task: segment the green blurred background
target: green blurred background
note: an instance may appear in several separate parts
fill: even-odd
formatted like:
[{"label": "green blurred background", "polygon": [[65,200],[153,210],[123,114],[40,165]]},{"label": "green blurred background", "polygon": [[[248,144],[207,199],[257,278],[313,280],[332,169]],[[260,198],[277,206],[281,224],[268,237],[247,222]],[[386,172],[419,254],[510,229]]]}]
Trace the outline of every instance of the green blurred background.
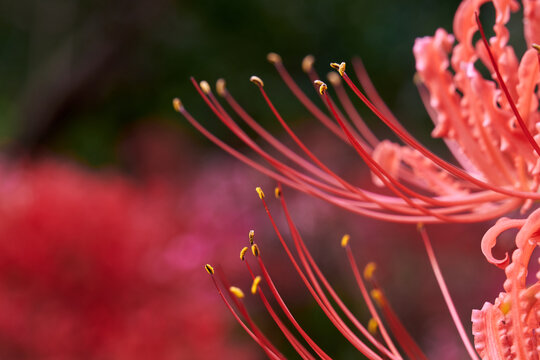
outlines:
[{"label": "green blurred background", "polygon": [[414,73],[413,42],[416,37],[433,34],[437,27],[451,28],[452,15],[460,2],[448,0],[435,2],[427,0],[374,2],[370,1],[273,1],[267,0],[245,1],[202,0],[198,1],[145,0],[133,1],[75,1],[71,0],[27,1],[3,0],[0,6],[0,142],[22,151],[47,149],[74,157],[94,166],[110,164],[117,161],[116,145],[130,127],[141,121],[173,121],[198,142],[206,144],[205,140],[174,114],[171,107],[171,97],[179,96],[191,112],[203,120],[210,115],[188,81],[190,75],[213,82],[219,77],[225,77],[232,92],[241,100],[250,102],[250,109],[262,123],[272,121],[264,105],[254,90],[247,80],[252,73],[261,76],[282,113],[290,120],[305,118],[306,112],[282,85],[265,57],[269,51],[279,52],[293,75],[308,91],[310,85],[300,68],[301,59],[307,54],[314,54],[319,74],[327,74],[329,61],[346,61],[357,54],[361,57],[383,97],[404,122],[413,121],[428,130],[429,122],[411,80]]}]

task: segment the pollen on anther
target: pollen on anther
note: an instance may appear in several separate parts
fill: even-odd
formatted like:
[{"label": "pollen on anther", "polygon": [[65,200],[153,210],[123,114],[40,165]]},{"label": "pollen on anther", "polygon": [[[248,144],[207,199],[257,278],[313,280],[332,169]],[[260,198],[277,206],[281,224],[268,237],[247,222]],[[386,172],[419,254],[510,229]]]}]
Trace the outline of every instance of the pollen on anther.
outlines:
[{"label": "pollen on anther", "polygon": [[229,287],[229,291],[238,298],[240,299],[244,298],[244,294],[242,290],[239,288],[234,286],[230,286],[232,287]]},{"label": "pollen on anther", "polygon": [[346,67],[346,63],[344,62],[343,62],[339,64],[338,69],[339,74],[342,76],[344,75]]},{"label": "pollen on anther", "polygon": [[315,61],[315,59],[313,55],[306,55],[302,61],[302,66],[301,64],[302,69],[305,73],[309,73],[311,70]]},{"label": "pollen on anther", "polygon": [[373,278],[373,275],[377,267],[375,262],[369,262],[365,267],[363,273],[364,278],[369,281]]},{"label": "pollen on anther", "polygon": [[257,76],[251,76],[250,79],[250,81],[260,87],[263,87],[264,85],[263,81]]},{"label": "pollen on anther", "polygon": [[219,96],[225,96],[226,92],[226,83],[224,79],[223,78],[219,78],[216,82],[216,91]]},{"label": "pollen on anther", "polygon": [[253,241],[255,233],[254,234],[254,230],[250,230],[248,234],[250,245],[253,245]]},{"label": "pollen on anther", "polygon": [[245,255],[249,248],[247,246],[243,248],[242,248],[240,252],[240,258],[243,262],[244,261]]},{"label": "pollen on anther", "polygon": [[278,54],[274,52],[271,52],[267,54],[267,59],[270,63],[274,64],[283,62],[282,61],[281,56]]},{"label": "pollen on anther", "polygon": [[179,98],[175,98],[172,100],[173,108],[176,110],[174,111],[181,112],[183,108],[183,107],[182,103]]},{"label": "pollen on anther", "polygon": [[336,63],[332,62],[334,63],[330,63],[330,66],[336,70],[339,70],[340,64]]},{"label": "pollen on anther", "polygon": [[342,247],[346,247],[348,244],[350,239],[350,235],[348,234],[346,234],[342,236],[341,241],[341,245]]},{"label": "pollen on anther", "polygon": [[329,72],[327,76],[329,82],[334,86],[336,86],[340,84],[341,83],[341,79],[339,75],[334,72]]},{"label": "pollen on anther", "polygon": [[281,189],[278,187],[277,186],[274,190],[274,194],[277,199],[279,199],[281,196]]},{"label": "pollen on anther", "polygon": [[378,323],[376,319],[372,318],[371,317],[368,323],[368,330],[372,335],[376,335],[377,333],[378,327]]},{"label": "pollen on anther", "polygon": [[207,274],[213,275],[214,273],[214,269],[210,264],[206,264],[205,266],[205,270],[209,273]]},{"label": "pollen on anther", "polygon": [[540,53],[540,45],[535,43],[533,43],[532,46],[534,48]]},{"label": "pollen on anther", "polygon": [[320,80],[316,80],[315,79],[314,84],[319,86],[319,91],[321,95],[323,95],[327,89],[327,85],[323,82]]},{"label": "pollen on anther", "polygon": [[265,198],[264,192],[263,191],[261,187],[256,187],[256,191],[258,194],[261,200]]},{"label": "pollen on anther", "polygon": [[201,89],[205,94],[209,94],[211,92],[211,88],[208,82],[204,80],[202,81],[201,81],[199,85],[200,85]]},{"label": "pollen on anther", "polygon": [[256,245],[258,244],[253,244],[251,247],[252,252],[255,257],[258,257],[260,255],[260,251],[258,246]]},{"label": "pollen on anther", "polygon": [[381,306],[384,304],[384,297],[382,293],[379,289],[372,289],[370,293],[372,298],[373,298],[378,305]]},{"label": "pollen on anther", "polygon": [[261,277],[259,276],[257,276],[253,281],[251,288],[251,293],[256,295],[257,289],[261,281]]}]

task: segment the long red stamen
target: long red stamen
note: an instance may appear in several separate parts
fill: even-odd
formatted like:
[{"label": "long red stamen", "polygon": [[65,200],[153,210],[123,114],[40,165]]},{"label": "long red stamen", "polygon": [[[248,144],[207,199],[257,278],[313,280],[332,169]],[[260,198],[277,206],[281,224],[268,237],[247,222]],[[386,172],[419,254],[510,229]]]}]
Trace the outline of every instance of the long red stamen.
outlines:
[{"label": "long red stamen", "polygon": [[[289,342],[297,352],[301,355],[302,359],[313,360],[315,359],[309,352],[296,338],[288,329],[275,312],[271,306],[262,289],[258,288],[259,297],[260,297],[265,307],[273,319]],[[244,260],[247,268],[253,280],[255,280],[256,277],[251,268],[247,260]]]},{"label": "long red stamen", "polygon": [[[299,147],[307,154],[309,158],[313,161],[322,169],[338,181],[348,189],[359,195],[376,203],[383,208],[391,208],[388,204],[382,203],[366,195],[364,192],[348,183],[328,168],[310,151],[290,128],[283,119],[269,98],[264,89],[263,86],[258,86],[264,98],[271,110],[282,126]],[[424,214],[431,215],[443,221],[454,221],[442,215],[436,214],[419,205],[416,204],[398,191],[386,179],[387,176],[381,176],[381,180],[393,191],[412,207],[418,209]],[[370,164],[369,156],[356,140],[342,121],[338,120],[339,124],[345,132],[350,141],[355,147],[360,149],[365,156],[366,163]],[[328,97],[325,97],[330,108],[334,109]],[[334,116],[339,119],[337,112],[333,111]],[[425,197],[426,201],[435,201],[430,198]],[[381,171],[381,168],[375,168],[374,171]]]},{"label": "long red stamen", "polygon": [[456,327],[463,343],[465,346],[470,357],[474,360],[478,360],[478,357],[464,329],[450,294],[434,253],[426,230],[423,225],[419,225],[418,228],[420,232],[430,263],[447,306]]},{"label": "long red stamen", "polygon": [[[370,210],[379,206],[379,202],[375,200],[365,203],[357,201],[351,201],[347,198],[354,198],[354,194],[326,187],[324,184],[315,182],[310,178],[289,168],[284,169],[284,165],[280,163],[271,163],[278,170],[282,172],[285,176],[282,175],[265,167],[236,150],[219,139],[211,133],[192,117],[178,99],[174,99],[174,108],[200,132],[211,141],[228,153],[257,170],[291,187],[319,198],[358,214],[382,220],[405,223],[413,223],[422,222],[426,223],[433,222],[433,218],[425,216],[417,216],[393,214]],[[475,222],[505,213],[517,205],[512,202],[507,202],[507,204],[488,212],[476,215],[471,214],[461,215],[456,215],[455,219],[462,222]],[[472,204],[489,200],[491,201],[496,200],[491,194],[479,194],[463,200],[463,202]],[[399,206],[394,208],[394,211],[407,213],[407,209]],[[388,198],[384,200],[387,204],[398,204],[394,199]],[[335,197],[323,191],[331,191],[346,198]],[[202,92],[195,81],[193,81],[196,88],[202,95]],[[457,199],[456,203],[461,202]]]},{"label": "long red stamen", "polygon": [[304,339],[310,346],[322,359],[331,360],[331,358],[314,342],[296,320],[286,305],[274,284],[264,264],[260,255],[257,258],[258,263],[264,278],[278,304],[289,320]]},{"label": "long red stamen", "polygon": [[[389,341],[390,351],[380,344],[358,320],[354,316],[341,300],[329,283],[315,262],[292,220],[287,208],[286,203],[281,190],[281,186],[278,186],[281,204],[298,253],[306,271],[318,292],[333,316],[341,321],[326,298],[313,274],[314,271],[334,300],[349,319],[366,338],[378,349],[391,358],[397,357],[398,359],[402,358],[399,354],[390,339],[384,339]],[[358,340],[355,336],[353,340]],[[306,261],[306,258],[309,262],[309,265]],[[348,330],[345,326],[344,330]],[[347,334],[343,334],[347,337]]]},{"label": "long red stamen", "polygon": [[[247,310],[241,299],[233,293],[230,297],[238,310],[243,317],[254,334],[260,339],[267,349],[268,349],[273,353],[278,355],[283,356],[275,346],[271,342],[262,332],[259,328],[254,322]],[[225,289],[228,289],[231,294],[230,288],[231,289],[236,287],[230,285],[226,278],[224,273],[220,271],[218,275],[222,284]]]},{"label": "long red stamen", "polygon": [[[369,132],[371,131],[364,125],[362,119],[358,116],[353,119],[351,116],[351,119],[355,125],[355,127],[350,125],[348,120],[345,121],[350,130],[354,135],[355,138],[365,147],[370,149],[371,152],[371,147],[368,143],[367,138],[362,132],[358,133],[357,129],[361,129],[363,124],[363,130]],[[314,59],[311,57],[311,62],[309,66],[305,66],[304,60],[302,66],[303,70],[308,76],[310,80],[313,85],[315,90],[317,90],[316,81],[320,78],[315,70],[313,66]],[[333,100],[331,100],[338,113],[342,119],[346,119],[343,113],[338,109]],[[347,114],[348,115],[352,113],[354,117],[354,111],[351,112],[352,109],[346,110]],[[323,100],[323,103],[328,110],[328,105]],[[349,145],[350,145],[346,138],[342,139]],[[322,96],[319,92],[318,96],[322,98]],[[354,105],[353,107],[351,103],[351,105],[354,110]],[[355,115],[358,115],[357,111]],[[362,136],[359,135],[362,134]]]},{"label": "long red stamen", "polygon": [[387,320],[392,332],[403,349],[409,358],[414,359],[427,360],[427,358],[406,329],[393,309],[380,288],[375,286],[371,293],[374,297],[381,308],[385,318]]},{"label": "long red stamen", "polygon": [[357,57],[352,59],[353,68],[362,87],[365,91],[368,97],[374,105],[376,107],[391,121],[396,125],[400,127],[402,131],[407,132],[396,117],[388,107],[384,101],[379,94],[369,76],[368,72],[360,58]]},{"label": "long red stamen", "polygon": [[466,172],[447,162],[434,154],[422,145],[416,140],[398,127],[390,121],[376,108],[354,84],[344,70],[341,74],[343,78],[349,86],[371,111],[378,117],[407,144],[417,150],[423,155],[437,165],[451,174],[457,177],[470,182],[482,188],[513,197],[525,199],[540,199],[540,194],[529,192],[518,191],[493,185],[474,177]]},{"label": "long red stamen", "polygon": [[[377,283],[373,274],[375,270],[375,264],[367,264],[364,273],[365,279],[370,282],[373,288],[371,291],[371,295],[381,309],[386,320],[394,336],[409,358],[427,360],[426,357],[420,348],[404,326],[386,298],[381,288]],[[351,264],[356,265],[356,263],[352,254],[348,260],[353,260]],[[356,273],[360,276],[357,265],[356,267]]]},{"label": "long red stamen", "polygon": [[271,351],[266,345],[263,340],[256,335],[241,319],[232,306],[228,301],[223,294],[214,277],[213,274],[210,274],[213,283],[218,293],[228,309],[231,312],[235,319],[255,342],[260,346],[271,359],[287,359],[283,355],[279,353],[277,354]]},{"label": "long red stamen", "polygon": [[385,326],[380,317],[378,313],[368,292],[359,270],[355,259],[352,253],[350,246],[347,241],[344,247],[346,251],[346,254],[354,276],[363,298],[367,305],[369,310],[372,317],[376,320],[380,330],[381,334],[386,342],[391,348],[395,349],[395,346],[390,338]]},{"label": "long red stamen", "polygon": [[362,135],[368,142],[372,147],[376,147],[380,141],[373,133],[365,123],[352,103],[343,86],[339,77],[334,72],[328,73],[328,79],[334,88],[343,107],[351,120]]},{"label": "long red stamen", "polygon": [[312,115],[320,121],[333,133],[339,138],[346,142],[346,138],[337,125],[312,102],[294,81],[283,64],[280,58],[274,58],[271,61],[275,67],[283,81],[294,95]]},{"label": "long red stamen", "polygon": [[433,212],[420,205],[413,202],[406,196],[396,189],[396,186],[402,189],[402,190],[427,202],[437,202],[430,197],[425,197],[410,190],[398,182],[378,164],[373,159],[366,151],[356,140],[344,125],[329,100],[329,98],[325,90],[324,96],[336,120],[340,125],[351,143],[358,153],[370,168],[390,190],[400,197],[408,204],[426,214],[431,215],[444,221],[452,222],[454,220],[445,216]]},{"label": "long red stamen", "polygon": [[303,254],[297,241],[296,232],[293,233],[293,238],[299,255],[307,275],[301,270],[298,264],[284,240],[267,206],[264,196],[260,196],[266,212],[277,235],[290,260],[311,294],[325,314],[328,318],[344,336],[354,346],[362,353],[372,359],[381,359],[381,357],[375,353],[370,348],[357,338],[339,316],[331,304],[322,290]]}]

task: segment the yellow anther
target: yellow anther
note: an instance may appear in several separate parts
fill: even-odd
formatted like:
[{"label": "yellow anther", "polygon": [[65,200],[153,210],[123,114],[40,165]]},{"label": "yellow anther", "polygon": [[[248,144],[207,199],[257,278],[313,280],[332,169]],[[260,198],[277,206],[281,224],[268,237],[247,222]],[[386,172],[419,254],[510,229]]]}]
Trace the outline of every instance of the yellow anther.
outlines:
[{"label": "yellow anther", "polygon": [[257,76],[251,76],[250,79],[250,81],[260,87],[263,87],[264,85],[263,81]]},{"label": "yellow anther", "polygon": [[226,93],[226,81],[222,78],[221,78],[216,81],[216,91],[218,95],[223,97]]},{"label": "yellow anther", "polygon": [[230,286],[232,287],[229,287],[229,291],[238,298],[240,299],[244,298],[244,294],[242,290],[239,288],[234,286]]},{"label": "yellow anther", "polygon": [[505,301],[500,304],[499,308],[503,314],[503,315],[507,315],[510,312],[511,308],[511,301]]},{"label": "yellow anther", "polygon": [[319,86],[319,91],[321,95],[323,95],[327,89],[327,85],[323,82],[320,80],[316,80],[315,79],[314,84]]},{"label": "yellow anther", "polygon": [[279,187],[275,187],[274,192],[276,198],[279,199],[281,196],[281,189]]},{"label": "yellow anther", "polygon": [[249,248],[247,247],[245,247],[241,249],[240,254],[240,258],[243,262],[244,261],[245,255]]},{"label": "yellow anther", "polygon": [[346,63],[345,62],[341,62],[343,63],[339,64],[338,71],[341,76],[343,76],[345,72],[346,67]]},{"label": "yellow anther", "polygon": [[417,231],[419,231],[419,232],[423,230],[424,228],[424,224],[422,222],[418,222],[417,225]]},{"label": "yellow anther", "polygon": [[256,191],[258,194],[261,200],[265,198],[264,192],[263,191],[261,187],[256,187]]},{"label": "yellow anther", "polygon": [[379,306],[383,306],[384,302],[384,296],[380,290],[378,289],[374,289],[370,291],[371,296]]},{"label": "yellow anther", "polygon": [[179,98],[174,98],[172,101],[173,107],[177,112],[181,112],[183,108],[183,106]]},{"label": "yellow anther", "polygon": [[257,289],[261,281],[261,277],[259,276],[257,276],[253,281],[251,288],[251,293],[256,295]]},{"label": "yellow anther", "polygon": [[371,317],[368,323],[368,330],[372,335],[376,335],[377,333],[378,327],[378,323],[376,319],[372,318]]},{"label": "yellow anther", "polygon": [[258,257],[260,255],[260,251],[258,246],[256,245],[258,244],[253,244],[251,247],[252,252],[255,257]]},{"label": "yellow anther", "polygon": [[369,262],[365,267],[363,273],[364,278],[368,281],[370,281],[373,277],[373,275],[377,267],[375,262]]},{"label": "yellow anther", "polygon": [[540,53],[540,45],[535,43],[533,43],[532,46],[534,48]]},{"label": "yellow anther", "polygon": [[268,61],[273,64],[280,63],[282,62],[282,60],[279,54],[273,52],[269,52],[271,53],[268,53],[267,58]]},{"label": "yellow anther", "polygon": [[253,245],[253,241],[255,233],[254,234],[254,230],[250,230],[248,234],[250,245]]},{"label": "yellow anther", "polygon": [[205,266],[205,270],[211,275],[215,274],[214,273],[214,270],[212,266],[210,264],[206,264]]},{"label": "yellow anther", "polygon": [[327,76],[327,77],[329,81],[333,86],[337,86],[341,83],[341,79],[339,75],[334,72],[329,72]]},{"label": "yellow anther", "polygon": [[302,61],[302,69],[305,73],[309,73],[311,70],[315,61],[315,59],[313,55],[306,55]]},{"label": "yellow anther", "polygon": [[340,64],[336,63],[330,63],[330,65],[333,69],[338,70],[339,70],[339,68]]},{"label": "yellow anther", "polygon": [[204,80],[199,83],[201,89],[205,94],[209,94],[211,92],[211,88],[208,82]]},{"label": "yellow anther", "polygon": [[345,234],[344,236],[343,234],[341,241],[341,245],[342,247],[346,247],[348,244],[350,239],[350,235],[349,234]]}]

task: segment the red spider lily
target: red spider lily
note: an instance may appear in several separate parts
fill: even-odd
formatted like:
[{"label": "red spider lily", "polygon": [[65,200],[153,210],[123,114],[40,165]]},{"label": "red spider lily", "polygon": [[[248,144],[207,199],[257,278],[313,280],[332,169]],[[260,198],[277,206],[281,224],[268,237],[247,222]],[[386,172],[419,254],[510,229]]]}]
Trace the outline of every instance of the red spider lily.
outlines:
[{"label": "red spider lily", "polygon": [[[483,359],[540,359],[540,272],[536,272],[536,283],[527,285],[527,277],[529,264],[534,251],[540,243],[540,210],[536,210],[526,219],[515,220],[506,218],[502,218],[487,232],[482,240],[482,249],[489,262],[504,268],[507,280],[503,283],[505,292],[500,294],[493,304],[486,302],[481,310],[474,310],[472,316],[475,347]],[[491,253],[491,249],[495,245],[498,235],[511,228],[519,228],[515,241],[517,248],[509,259],[508,253],[504,259],[495,259]]]},{"label": "red spider lily", "polygon": [[[362,297],[372,318],[367,324],[363,324],[353,313],[339,296],[316,263],[291,217],[280,187],[275,192],[281,204],[294,245],[290,247],[275,222],[266,203],[265,196],[261,189],[257,188],[258,193],[277,236],[287,255],[306,288],[333,325],[356,349],[369,359],[426,359],[426,356],[402,324],[374,277],[375,263],[368,263],[362,274],[353,255],[349,241],[349,234],[342,237],[341,244],[344,249]],[[249,239],[252,252],[259,267],[261,275],[257,275],[247,259],[248,247],[244,247],[240,253],[240,259],[244,262],[253,281],[251,293],[258,294],[269,314],[291,345],[303,359],[312,359],[316,358],[331,359],[330,355],[315,342],[297,320],[282,298],[266,266],[258,244],[254,240],[254,233],[250,232]],[[281,353],[262,332],[250,316],[242,300],[245,296],[242,290],[234,286],[230,286],[222,273],[218,273],[218,279],[214,278],[216,271],[212,266],[207,264],[204,269],[210,274],[218,292],[228,308],[247,333],[258,343],[270,359],[285,359]],[[467,336],[445,283],[425,228],[419,225],[419,231],[436,278],[459,334],[471,359],[479,359]],[[282,320],[277,312],[284,312],[286,320]],[[278,304],[278,310],[273,308],[272,299]],[[270,299],[265,293],[269,289]],[[265,283],[267,289],[262,290]]]},{"label": "red spider lily", "polygon": [[[464,0],[460,6],[454,20],[455,38],[440,28],[433,37],[417,39],[414,49],[417,65],[416,80],[420,94],[435,125],[432,135],[444,139],[459,165],[454,165],[433,154],[405,129],[382,101],[360,62],[353,62],[362,91],[346,73],[346,63],[332,63],[331,67],[338,71],[328,77],[337,97],[331,97],[327,85],[320,80],[313,68],[313,57],[306,57],[302,65],[319,94],[327,113],[321,110],[306,96],[288,73],[279,55],[272,53],[268,56],[287,86],[312,115],[356,152],[372,172],[375,185],[385,188],[384,192],[374,192],[351,183],[330,169],[289,126],[267,94],[262,80],[255,75],[250,79],[257,87],[274,116],[301,152],[297,153],[260,126],[229,93],[223,80],[218,80],[215,88],[235,114],[263,139],[273,151],[268,151],[249,137],[220,102],[207,82],[191,81],[214,115],[264,161],[253,160],[216,137],[200,124],[184,107],[178,98],[172,101],[174,108],[211,141],[240,160],[286,185],[325,200],[355,213],[382,220],[407,223],[476,222],[498,217],[517,208],[527,212],[535,200],[540,200],[540,110],[540,46],[533,44],[540,41],[540,2],[533,0],[523,0],[524,29],[527,45],[531,47],[519,61],[509,42],[509,33],[506,27],[511,12],[518,11],[518,2],[510,0],[493,1],[496,15],[493,37],[488,40],[478,17],[479,8],[488,0]],[[526,286],[526,277],[529,260],[538,243],[540,214],[536,211],[526,220],[501,220],[486,235],[482,243],[484,253],[490,262],[506,268],[505,292],[492,304],[472,313],[476,352],[470,342],[457,313],[423,226],[419,228],[431,265],[453,320],[470,358],[497,359],[539,359],[539,284]],[[372,275],[372,265],[366,268],[364,276],[373,289],[370,294],[345,238],[343,242],[354,276],[373,319],[366,328],[344,304],[312,258],[289,214],[279,188],[276,194],[280,197],[294,245],[294,253],[284,240],[267,208],[262,191],[258,191],[279,239],[305,286],[333,325],[357,350],[370,359],[427,358],[400,321]],[[264,263],[258,245],[250,244],[260,269],[260,276],[245,262],[253,281],[252,293],[258,292],[261,300],[285,337],[303,359],[330,358],[297,321],[281,297]],[[218,292],[237,320],[271,359],[285,358],[254,323],[242,301],[244,294],[238,287],[230,287],[222,274],[219,280],[214,279],[214,268],[207,266]],[[399,137],[403,145],[379,140],[364,123],[348,96],[341,80],[386,125]],[[499,232],[512,227],[521,227],[511,263],[508,257],[497,261],[490,251]],[[281,320],[260,287],[263,280],[294,331]],[[489,70],[491,78],[485,79],[478,69],[483,66]],[[472,38],[478,32],[481,38],[475,45]],[[240,256],[243,261],[249,248],[244,248]],[[223,287],[232,295],[229,302]]]},{"label": "red spider lily", "polygon": [[[505,269],[507,279],[504,285],[505,292],[500,294],[493,305],[486,302],[481,310],[474,310],[472,314],[473,330],[476,350],[483,360],[507,359],[539,359],[540,347],[540,271],[536,275],[536,283],[527,286],[528,266],[533,253],[540,241],[540,209],[523,220],[500,219],[485,235],[482,241],[482,249],[488,261]],[[279,240],[302,281],[321,309],[339,332],[360,352],[369,359],[428,359],[402,324],[374,277],[375,263],[368,263],[361,274],[349,244],[350,236],[344,235],[341,244],[344,248],[359,289],[372,317],[367,325],[361,323],[341,299],[316,263],[292,220],[280,188],[276,188],[276,195],[280,200],[294,245],[291,249],[280,232],[266,204],[264,193],[258,188],[258,193]],[[280,330],[302,359],[332,359],[308,334],[298,322],[283,300],[263,260],[259,247],[254,241],[254,233],[250,231],[249,238],[252,252],[259,266],[261,275],[257,275],[246,257],[249,247],[242,248],[239,258],[244,262],[253,281],[251,294],[258,294],[265,307]],[[280,360],[285,358],[256,325],[243,304],[244,292],[235,286],[230,286],[221,273],[221,283],[214,278],[215,270],[208,263],[205,270],[210,274],[218,292],[228,308],[247,333],[258,343],[269,358]],[[478,359],[459,318],[435,256],[425,228],[419,225],[419,230],[436,278],[456,327],[471,359]],[[507,255],[503,260],[495,259],[491,253],[499,234],[511,228],[520,228],[516,238],[517,249],[513,253],[511,263]],[[268,290],[287,320],[281,320],[262,287],[265,282]],[[230,294],[230,301],[225,295],[227,287]],[[290,323],[294,331],[285,324]],[[366,282],[372,287],[370,292]],[[295,330],[300,337],[294,335]]]},{"label": "red spider lily", "polygon": [[[417,80],[420,93],[435,124],[433,136],[444,138],[459,165],[450,164],[434,154],[417,141],[398,121],[378,95],[361,63],[357,60],[353,64],[365,93],[360,90],[347,74],[345,63],[330,65],[339,72],[330,76],[338,101],[333,99],[313,69],[313,57],[305,57],[302,67],[318,89],[322,100],[330,115],[318,108],[294,82],[277,54],[271,53],[268,58],[292,92],[311,113],[336,136],[352,147],[372,172],[376,185],[383,186],[391,195],[370,191],[349,182],[333,171],[314,154],[288,125],[265,91],[263,81],[255,76],[250,79],[259,89],[274,116],[301,151],[297,153],[261,127],[234,98],[226,88],[224,80],[217,80],[216,89],[237,116],[274,149],[285,161],[256,143],[247,135],[214,95],[208,83],[192,81],[199,94],[219,119],[264,161],[253,160],[225,143],[206,130],[184,107],[176,98],[173,107],[204,135],[223,149],[249,165],[287,185],[359,214],[388,221],[413,223],[456,222],[474,222],[495,218],[519,207],[527,211],[534,200],[539,200],[540,148],[538,144],[540,113],[538,109],[540,74],[538,49],[529,49],[519,62],[512,47],[508,45],[509,34],[505,26],[511,11],[517,11],[518,3],[510,0],[493,1],[496,10],[495,35],[488,42],[476,14],[485,0],[465,0],[459,8],[454,21],[454,31],[458,44],[453,48],[454,37],[439,28],[434,37],[419,38],[414,47],[418,73]],[[360,100],[403,141],[404,145],[378,140],[365,124],[351,102],[341,82],[341,78]],[[523,2],[525,35],[528,46],[539,41],[540,7],[538,1],[528,0]],[[481,63],[492,72],[491,80],[483,78],[477,68]],[[472,41],[479,29],[482,39],[475,46]]]}]

